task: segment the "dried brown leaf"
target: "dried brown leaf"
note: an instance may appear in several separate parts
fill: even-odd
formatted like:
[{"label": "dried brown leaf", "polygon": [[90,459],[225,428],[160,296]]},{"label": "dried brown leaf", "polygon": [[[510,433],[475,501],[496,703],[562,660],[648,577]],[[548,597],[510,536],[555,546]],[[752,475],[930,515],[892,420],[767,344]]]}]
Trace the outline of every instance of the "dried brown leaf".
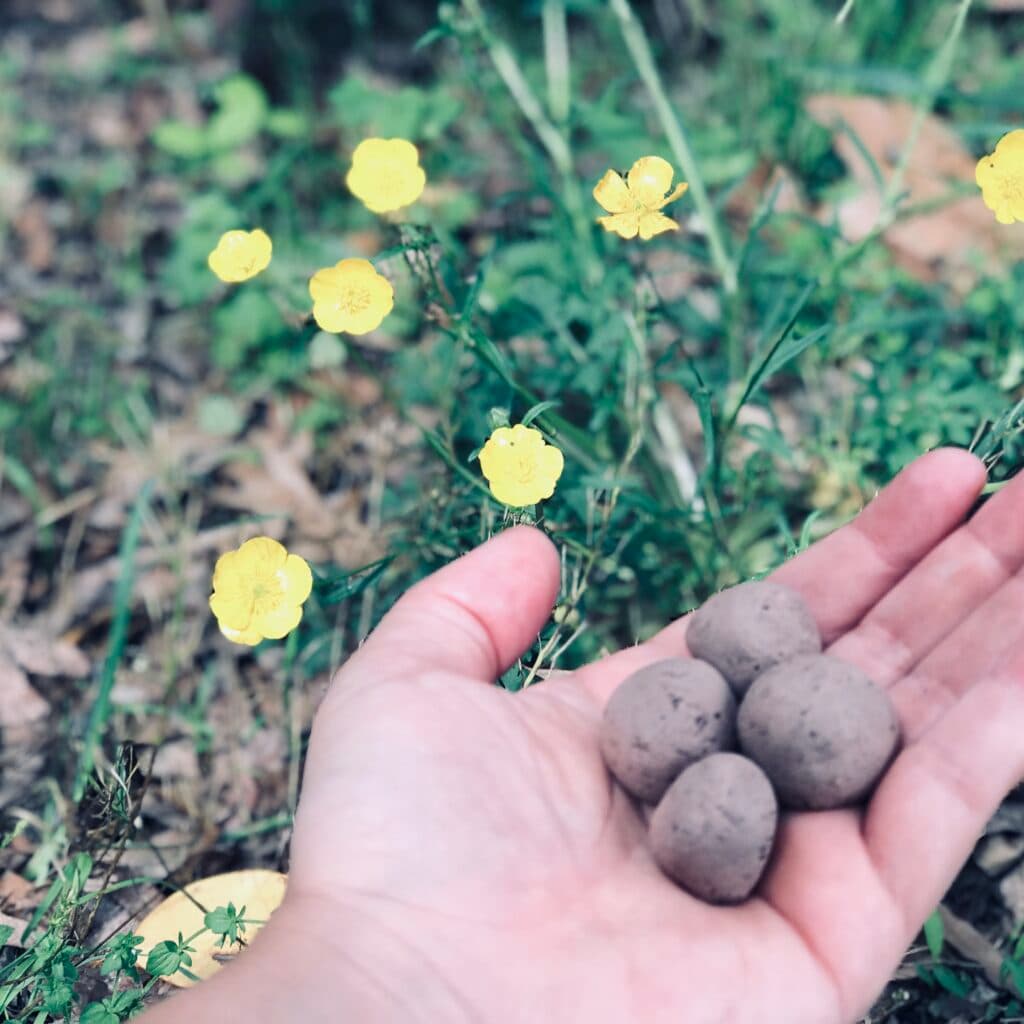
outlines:
[{"label": "dried brown leaf", "polygon": [[[957,187],[974,184],[975,158],[945,121],[930,114],[925,119],[903,179],[907,205],[937,203],[933,210],[898,219],[885,233],[885,239],[904,268],[924,280],[936,280],[941,264],[954,271],[953,284],[968,288],[978,264],[989,267],[1024,256],[1024,236],[999,224],[983,203],[979,193],[957,198],[949,198]],[[808,99],[807,108],[812,117],[835,129],[834,146],[860,188],[858,193],[840,202],[836,211],[843,232],[852,242],[864,238],[875,228],[883,203],[871,166],[851,136],[851,132],[872,156],[886,183],[892,178],[912,129],[916,111],[910,103],[873,97],[821,94]]]}]

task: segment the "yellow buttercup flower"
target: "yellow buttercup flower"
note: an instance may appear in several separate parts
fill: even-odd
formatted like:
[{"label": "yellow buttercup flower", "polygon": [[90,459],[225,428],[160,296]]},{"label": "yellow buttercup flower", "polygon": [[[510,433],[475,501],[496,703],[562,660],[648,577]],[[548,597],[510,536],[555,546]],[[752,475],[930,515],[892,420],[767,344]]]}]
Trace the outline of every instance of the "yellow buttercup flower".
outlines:
[{"label": "yellow buttercup flower", "polygon": [[272,253],[272,243],[270,238],[261,228],[251,231],[231,230],[224,233],[220,238],[216,247],[208,256],[208,264],[215,275],[221,280],[228,283],[238,283],[253,277],[265,269],[270,264]]},{"label": "yellow buttercup flower", "polygon": [[1003,136],[992,153],[983,157],[976,166],[976,180],[982,191],[984,204],[993,211],[999,223],[1008,224],[1024,220],[1024,129],[1017,129]]},{"label": "yellow buttercup flower", "polygon": [[340,260],[335,266],[318,270],[309,283],[309,290],[314,302],[313,317],[322,330],[334,333],[345,332],[355,335],[362,335],[377,328],[394,306],[394,293],[390,282],[376,271],[368,260],[359,257]]},{"label": "yellow buttercup flower", "polygon": [[426,181],[425,173],[419,165],[418,151],[412,143],[400,138],[389,139],[371,138],[362,141],[353,152],[352,166],[346,177],[346,186],[372,211],[378,213],[393,211],[413,203],[423,192]]},{"label": "yellow buttercup flower", "polygon": [[520,424],[513,427],[500,427],[493,432],[481,451],[479,457],[482,471],[489,483],[493,496],[505,505],[516,507],[532,505],[552,495],[563,470],[564,460],[562,453],[557,447],[547,444],[538,430]]},{"label": "yellow buttercup flower", "polygon": [[217,561],[213,577],[213,593],[208,602],[222,632],[232,642],[252,646],[264,639],[280,639],[297,627],[302,615],[302,606],[311,593],[313,579],[309,566],[300,556],[288,553],[284,546],[269,537],[258,537],[246,541],[238,549],[224,554]]},{"label": "yellow buttercup flower", "polygon": [[688,188],[687,183],[681,183],[668,195],[674,174],[672,165],[660,157],[650,156],[638,159],[629,171],[625,181],[616,171],[608,170],[593,190],[594,199],[611,215],[597,218],[605,229],[627,239],[637,237],[646,240],[656,235],[680,227],[676,221],[659,212],[662,208],[680,197]]}]

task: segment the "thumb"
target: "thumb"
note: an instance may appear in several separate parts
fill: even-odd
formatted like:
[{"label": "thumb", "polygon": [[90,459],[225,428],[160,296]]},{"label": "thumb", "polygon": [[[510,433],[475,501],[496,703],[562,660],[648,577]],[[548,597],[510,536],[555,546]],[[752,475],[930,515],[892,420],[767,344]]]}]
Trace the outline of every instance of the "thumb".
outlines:
[{"label": "thumb", "polygon": [[370,681],[410,672],[445,671],[492,683],[532,642],[550,614],[560,586],[560,563],[556,548],[541,530],[521,525],[500,534],[412,587],[396,604],[365,643],[340,671],[334,685],[355,674]]}]

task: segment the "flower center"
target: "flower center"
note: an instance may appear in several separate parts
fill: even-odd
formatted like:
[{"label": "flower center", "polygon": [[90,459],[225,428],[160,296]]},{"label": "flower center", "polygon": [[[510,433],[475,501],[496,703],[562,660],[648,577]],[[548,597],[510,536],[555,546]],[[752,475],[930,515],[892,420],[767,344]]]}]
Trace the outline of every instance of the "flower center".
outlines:
[{"label": "flower center", "polygon": [[1002,199],[1008,203],[1015,204],[1024,202],[1024,174],[1014,174],[1010,173],[1000,178],[999,188]]},{"label": "flower center", "polygon": [[337,305],[340,310],[350,315],[358,314],[364,311],[371,305],[372,299],[370,292],[367,288],[357,285],[350,285],[339,296]]},{"label": "flower center", "polygon": [[529,456],[524,454],[517,457],[514,462],[513,467],[513,474],[516,481],[521,484],[527,484],[532,482],[535,478],[537,467],[536,460]]},{"label": "flower center", "polygon": [[253,617],[263,616],[279,607],[284,597],[284,589],[277,575],[256,577],[253,581],[251,593]]}]

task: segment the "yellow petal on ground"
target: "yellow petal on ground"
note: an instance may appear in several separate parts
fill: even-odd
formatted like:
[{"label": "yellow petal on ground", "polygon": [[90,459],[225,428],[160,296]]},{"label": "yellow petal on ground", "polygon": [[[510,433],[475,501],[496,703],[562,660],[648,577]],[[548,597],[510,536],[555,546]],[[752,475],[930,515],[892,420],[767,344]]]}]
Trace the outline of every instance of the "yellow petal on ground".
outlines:
[{"label": "yellow petal on ground", "polygon": [[302,615],[302,608],[298,605],[286,604],[253,618],[252,628],[268,639],[281,639],[293,630],[300,622]]},{"label": "yellow petal on ground", "polygon": [[221,632],[228,640],[235,643],[248,646],[255,646],[261,642],[264,638],[262,634],[257,630],[253,629],[234,629],[226,625],[222,622],[218,620],[218,625]]},{"label": "yellow petal on ground", "polygon": [[[192,883],[182,892],[172,894],[146,916],[133,930],[142,939],[140,961],[143,967],[150,951],[162,941],[177,941],[179,933],[187,937],[204,927],[204,913],[232,903],[238,912],[245,906],[245,920],[264,921],[280,906],[285,894],[286,876],[278,872],[259,869],[250,869],[212,876]],[[186,968],[201,980],[209,978],[224,966],[214,957],[227,958],[240,952],[241,944],[227,942],[221,947],[217,945],[220,937],[208,931],[192,941],[191,965]],[[195,983],[180,972],[164,979],[173,985],[183,988],[191,987]],[[241,936],[248,945],[263,924],[247,924]]]},{"label": "yellow petal on ground", "polygon": [[287,557],[284,566],[278,573],[284,589],[285,598],[287,602],[300,604],[308,598],[312,590],[313,578],[309,565],[300,556],[290,553]]},{"label": "yellow petal on ground", "polygon": [[646,240],[664,232],[678,229],[679,225],[676,221],[658,212],[648,212],[641,215],[639,219],[639,235],[641,239]]},{"label": "yellow petal on ground", "polygon": [[248,588],[230,587],[216,591],[209,597],[209,605],[222,630],[245,631],[250,627],[253,611],[253,600],[251,592]]},{"label": "yellow petal on ground", "polygon": [[639,232],[639,213],[622,213],[597,218],[598,222],[608,231],[616,234],[625,239],[633,239]]},{"label": "yellow petal on ground", "polygon": [[618,173],[609,169],[593,189],[593,197],[605,210],[612,214],[625,213],[633,208],[634,202],[626,183]]},{"label": "yellow petal on ground", "polygon": [[671,185],[675,169],[665,160],[654,155],[637,159],[628,173],[627,180],[630,191],[635,199],[644,206],[650,208],[658,208]]},{"label": "yellow petal on ground", "polygon": [[238,566],[248,573],[255,573],[272,575],[284,566],[288,554],[286,548],[277,541],[269,537],[257,537],[244,542],[238,550]]}]

